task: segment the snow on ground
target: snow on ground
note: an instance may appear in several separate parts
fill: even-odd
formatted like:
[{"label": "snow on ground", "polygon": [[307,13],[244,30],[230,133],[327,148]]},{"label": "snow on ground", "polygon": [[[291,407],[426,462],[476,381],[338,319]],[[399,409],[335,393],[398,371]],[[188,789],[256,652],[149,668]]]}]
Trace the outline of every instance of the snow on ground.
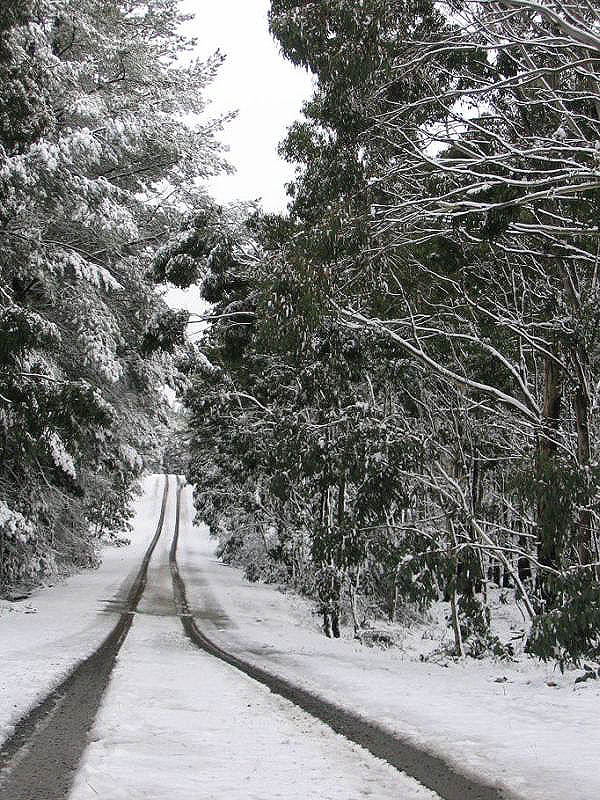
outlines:
[{"label": "snow on ground", "polygon": [[135,502],[131,544],[123,547],[107,546],[103,552],[103,564],[97,569],[85,571],[53,586],[37,590],[27,601],[13,602],[0,601],[0,742],[10,735],[15,722],[34,706],[67,675],[75,664],[90,655],[109,633],[118,618],[119,606],[114,600],[123,601],[137,572],[144,552],[155,531],[162,497],[163,477],[152,474],[143,480],[143,493]]},{"label": "snow on ground", "polygon": [[192,526],[191,489],[184,490],[179,558],[181,571],[187,583],[188,599],[202,629],[226,650],[279,673],[294,682],[362,715],[456,764],[458,768],[485,777],[526,800],[594,800],[600,796],[600,772],[598,768],[600,749],[600,688],[595,681],[574,685],[573,674],[565,676],[529,658],[517,663],[467,660],[457,663],[447,659],[440,663],[418,661],[414,635],[407,636],[407,649],[367,649],[350,640],[327,640],[318,629],[319,618],[311,615],[311,604],[273,587],[246,582],[240,571],[219,563],[206,528]]},{"label": "snow on ground", "polygon": [[377,800],[430,800],[436,796],[352,744],[294,706],[232,668],[196,649],[185,638],[178,618],[138,615],[123,648],[69,800],[165,800],[189,800],[198,796],[218,800],[307,800],[357,800],[370,797]]},{"label": "snow on ground", "polygon": [[[494,780],[526,800],[594,800],[600,796],[600,724],[600,686],[595,681],[574,685],[573,674],[562,676],[551,668],[525,658],[516,664],[487,661],[418,661],[418,651],[431,651],[444,623],[440,618],[432,641],[422,641],[424,628],[415,627],[405,636],[402,647],[386,651],[364,648],[351,640],[326,640],[308,602],[272,587],[245,582],[241,572],[218,563],[206,529],[193,527],[190,488],[183,497],[179,561],[188,586],[188,599],[201,627],[222,646],[376,722],[455,763],[460,768]],[[152,576],[122,650],[70,800],[103,796],[106,800],[205,797],[216,798],[355,798],[364,797],[424,800],[431,795],[319,723],[238,672],[193,648],[185,639],[173,607],[166,556],[172,529],[174,491],[167,524],[153,560]],[[36,593],[26,602],[0,604],[0,739],[9,734],[12,724],[63,678],[75,663],[93,651],[114,625],[123,599],[156,527],[163,485],[159,475],[146,479],[144,496],[138,499],[131,546],[106,549],[103,566]]]},{"label": "snow on ground", "polygon": [[432,800],[437,796],[351,743],[318,721],[233,668],[195,648],[185,637],[173,604],[168,559],[174,502],[172,494],[168,505],[165,529],[150,563],[147,586],[133,624],[121,650],[77,776],[69,800],[190,800],[199,796],[217,800],[307,800],[357,800],[370,797],[376,800]]}]

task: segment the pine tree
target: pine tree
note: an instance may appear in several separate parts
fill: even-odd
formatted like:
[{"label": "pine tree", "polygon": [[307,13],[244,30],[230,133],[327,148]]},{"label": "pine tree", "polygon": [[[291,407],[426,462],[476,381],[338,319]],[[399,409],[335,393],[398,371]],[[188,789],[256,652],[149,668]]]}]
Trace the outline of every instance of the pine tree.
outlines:
[{"label": "pine tree", "polygon": [[221,56],[181,66],[177,59],[192,46],[179,32],[184,19],[170,0],[152,2],[38,1],[7,8],[0,19],[0,76],[3,88],[0,109],[0,235],[1,411],[2,449],[0,473],[5,521],[0,529],[0,586],[45,575],[61,565],[93,563],[99,534],[126,528],[128,500],[145,462],[154,460],[167,417],[161,386],[173,381],[173,365],[166,352],[182,346],[185,318],[169,311],[153,287],[150,269],[155,248],[180,223],[182,198],[196,194],[195,181],[224,167],[216,135],[221,122],[186,123],[203,108],[202,92],[219,67]]}]

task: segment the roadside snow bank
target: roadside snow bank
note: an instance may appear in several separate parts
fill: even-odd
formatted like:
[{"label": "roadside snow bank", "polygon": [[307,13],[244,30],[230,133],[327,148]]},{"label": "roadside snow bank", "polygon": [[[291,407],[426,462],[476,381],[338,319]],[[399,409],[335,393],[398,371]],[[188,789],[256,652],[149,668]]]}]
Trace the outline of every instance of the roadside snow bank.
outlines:
[{"label": "roadside snow bank", "polygon": [[103,562],[98,569],[82,572],[52,587],[39,589],[26,602],[0,602],[0,742],[10,735],[16,722],[62,681],[76,663],[86,658],[106,637],[118,618],[120,601],[125,599],[129,586],[137,571],[144,552],[154,533],[162,499],[163,479],[161,475],[149,475],[142,482],[142,495],[135,500],[131,544],[123,547],[107,546],[103,553]]}]

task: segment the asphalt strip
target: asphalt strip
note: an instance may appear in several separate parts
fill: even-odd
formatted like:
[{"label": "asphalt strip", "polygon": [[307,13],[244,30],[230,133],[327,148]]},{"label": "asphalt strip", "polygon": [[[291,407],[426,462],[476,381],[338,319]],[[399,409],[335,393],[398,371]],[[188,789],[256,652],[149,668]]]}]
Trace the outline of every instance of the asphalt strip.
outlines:
[{"label": "asphalt strip", "polygon": [[165,478],[161,509],[155,533],[147,549],[126,601],[125,609],[114,628],[98,649],[78,665],[57,688],[17,724],[11,737],[4,742],[0,751],[0,800],[64,800],[70,791],[77,767],[87,744],[87,735],[93,724],[120,648],[129,631],[139,602],[145,588],[149,562],[162,532],[170,479]]}]

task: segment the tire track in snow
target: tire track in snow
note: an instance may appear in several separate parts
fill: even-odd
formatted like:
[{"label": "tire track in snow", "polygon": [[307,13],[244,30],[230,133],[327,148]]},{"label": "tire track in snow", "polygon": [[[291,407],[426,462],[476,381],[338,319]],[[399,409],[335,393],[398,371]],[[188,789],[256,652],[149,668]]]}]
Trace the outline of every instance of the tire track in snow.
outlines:
[{"label": "tire track in snow", "polygon": [[336,732],[364,748],[377,758],[383,759],[399,771],[415,779],[424,786],[438,794],[442,800],[509,800],[509,796],[496,786],[461,773],[441,758],[395,736],[386,730],[341,707],[327,701],[262,668],[231,654],[212,641],[198,626],[188,604],[184,580],[181,576],[177,562],[182,486],[178,480],[175,527],[169,557],[176,607],[186,635],[200,649],[239,670],[326,724]]},{"label": "tire track in snow", "polygon": [[97,650],[77,665],[61,683],[25,717],[17,724],[13,733],[2,745],[0,752],[0,800],[63,800],[69,792],[75,772],[87,743],[87,734],[93,724],[118,653],[129,631],[138,605],[146,585],[149,562],[162,533],[169,490],[169,477],[166,475],[160,512],[156,530],[143,558],[137,574],[128,594],[124,611],[113,629]]}]

